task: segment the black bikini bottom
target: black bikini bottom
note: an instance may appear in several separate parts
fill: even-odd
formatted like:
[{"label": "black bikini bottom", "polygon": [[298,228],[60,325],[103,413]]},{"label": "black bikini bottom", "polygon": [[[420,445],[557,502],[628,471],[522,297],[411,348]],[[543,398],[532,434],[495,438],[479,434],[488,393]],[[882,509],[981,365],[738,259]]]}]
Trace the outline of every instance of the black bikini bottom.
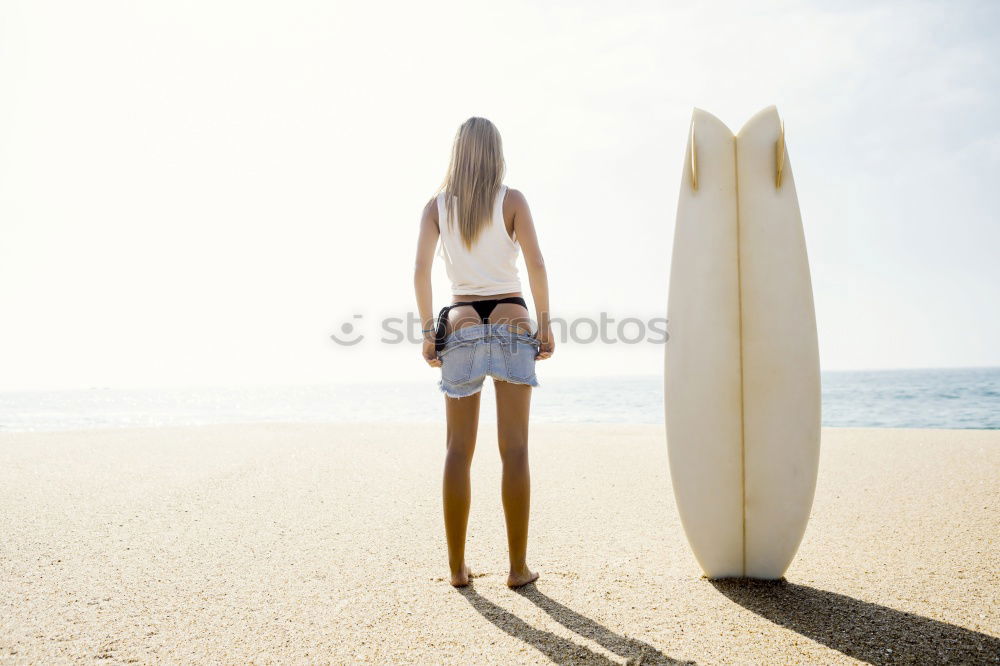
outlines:
[{"label": "black bikini bottom", "polygon": [[489,316],[497,305],[504,303],[515,303],[527,308],[525,300],[521,297],[507,297],[499,299],[490,299],[466,302],[456,302],[442,308],[438,316],[435,338],[436,351],[440,352],[443,348],[445,343],[448,312],[455,307],[469,305],[473,306],[481,320],[482,324],[489,324]]}]

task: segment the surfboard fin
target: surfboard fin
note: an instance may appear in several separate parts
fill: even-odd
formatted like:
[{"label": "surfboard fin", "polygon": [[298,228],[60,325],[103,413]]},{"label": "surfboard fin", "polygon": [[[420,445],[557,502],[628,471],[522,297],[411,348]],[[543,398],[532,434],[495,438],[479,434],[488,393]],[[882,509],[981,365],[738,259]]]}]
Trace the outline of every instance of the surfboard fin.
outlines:
[{"label": "surfboard fin", "polygon": [[785,135],[784,120],[781,118],[780,131],[779,136],[775,145],[776,167],[775,185],[776,189],[780,189],[782,184],[782,179],[785,155]]},{"label": "surfboard fin", "polygon": [[692,120],[690,132],[690,171],[692,188],[694,191],[698,191],[697,163],[695,133],[695,126]]}]

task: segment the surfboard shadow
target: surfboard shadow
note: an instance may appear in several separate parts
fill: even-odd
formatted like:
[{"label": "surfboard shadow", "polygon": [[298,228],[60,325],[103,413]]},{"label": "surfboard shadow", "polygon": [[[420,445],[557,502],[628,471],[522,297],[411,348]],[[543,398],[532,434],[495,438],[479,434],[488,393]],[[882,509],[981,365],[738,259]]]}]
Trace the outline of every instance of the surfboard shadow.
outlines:
[{"label": "surfboard shadow", "polygon": [[[514,614],[480,595],[471,584],[458,590],[481,615],[503,631],[535,648],[556,664],[580,664],[609,665],[618,663],[584,646],[547,631],[533,627]],[[565,627],[596,642],[615,654],[629,659],[629,663],[635,663],[641,658],[642,665],[653,664],[674,665],[695,663],[671,659],[646,643],[618,635],[599,624],[552,600],[537,590],[533,584],[520,589],[518,593],[532,601]]]},{"label": "surfboard shadow", "polygon": [[781,626],[785,627],[848,656],[871,664],[910,663],[988,663],[1000,653],[1000,639],[983,633],[835,593],[781,580],[722,579],[710,581],[720,592],[736,603]]}]

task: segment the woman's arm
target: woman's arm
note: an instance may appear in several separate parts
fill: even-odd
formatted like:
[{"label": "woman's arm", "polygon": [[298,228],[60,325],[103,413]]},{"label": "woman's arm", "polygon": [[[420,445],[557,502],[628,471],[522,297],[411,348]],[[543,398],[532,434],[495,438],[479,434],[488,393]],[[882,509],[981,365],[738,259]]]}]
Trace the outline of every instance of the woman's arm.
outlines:
[{"label": "woman's arm", "polygon": [[[439,237],[436,198],[432,198],[423,209],[418,239],[414,273],[414,282],[418,311],[422,329],[434,329],[435,321],[432,304],[432,291],[431,272],[435,249]],[[434,331],[423,333],[422,355],[431,366],[440,366],[441,362],[437,357],[434,344]]]},{"label": "woman's arm", "polygon": [[554,351],[554,341],[551,330],[547,273],[530,210],[526,200],[521,191],[510,189],[507,196],[514,206],[514,226],[515,236],[523,252],[538,325],[537,336],[541,344],[537,359],[542,360],[550,357]]}]

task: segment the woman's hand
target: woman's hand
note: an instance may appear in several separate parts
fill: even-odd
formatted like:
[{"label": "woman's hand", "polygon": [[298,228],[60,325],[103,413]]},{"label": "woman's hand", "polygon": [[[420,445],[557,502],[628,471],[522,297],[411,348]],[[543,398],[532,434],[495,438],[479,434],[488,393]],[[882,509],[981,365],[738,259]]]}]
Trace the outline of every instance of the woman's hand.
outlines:
[{"label": "woman's hand", "polygon": [[536,360],[544,360],[549,358],[553,355],[555,344],[550,325],[547,325],[539,330],[536,337],[540,344],[538,353],[536,355]]},{"label": "woman's hand", "polygon": [[425,334],[422,345],[422,354],[425,361],[432,367],[440,367],[442,364],[441,360],[438,358],[435,346],[435,337],[431,334]]}]

